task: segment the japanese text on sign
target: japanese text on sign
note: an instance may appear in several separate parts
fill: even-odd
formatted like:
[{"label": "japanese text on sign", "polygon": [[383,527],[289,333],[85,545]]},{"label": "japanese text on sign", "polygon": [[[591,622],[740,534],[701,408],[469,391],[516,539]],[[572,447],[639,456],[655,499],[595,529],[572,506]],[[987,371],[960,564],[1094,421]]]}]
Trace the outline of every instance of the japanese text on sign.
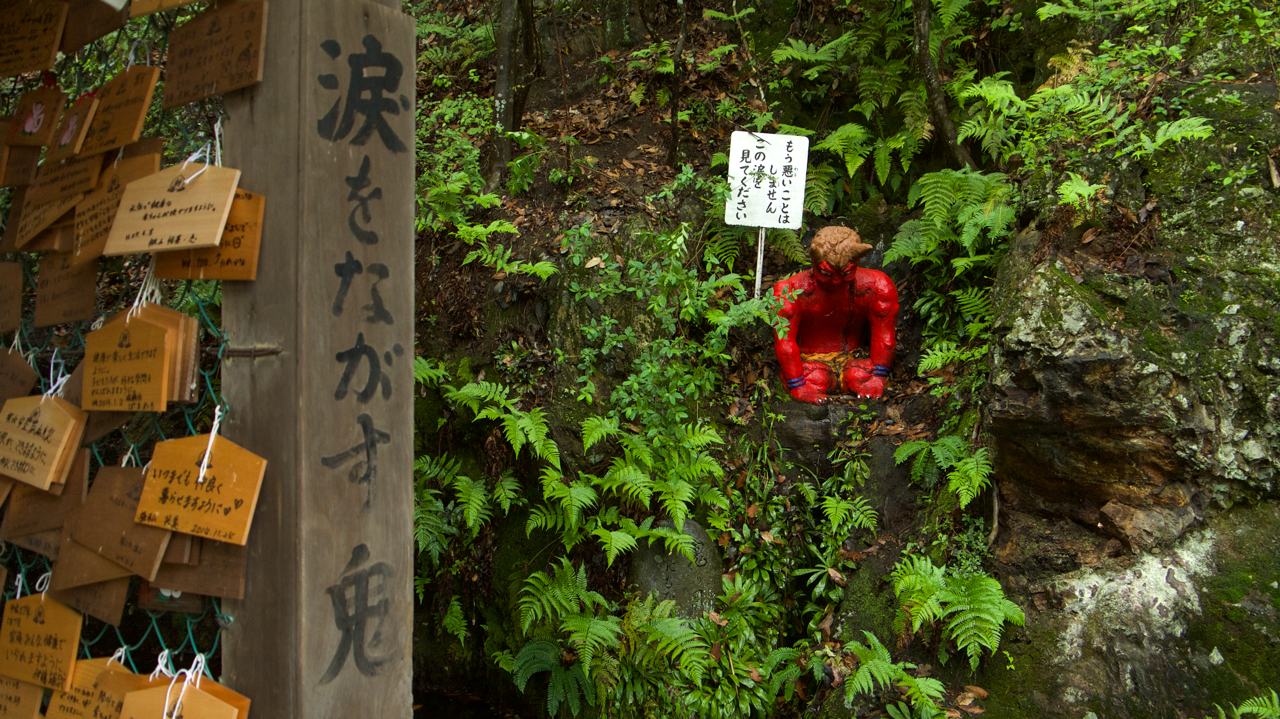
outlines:
[{"label": "japanese text on sign", "polygon": [[728,178],[731,190],[725,209],[725,224],[772,228],[800,229],[802,223],[809,142],[808,137],[738,131],[732,134]]}]

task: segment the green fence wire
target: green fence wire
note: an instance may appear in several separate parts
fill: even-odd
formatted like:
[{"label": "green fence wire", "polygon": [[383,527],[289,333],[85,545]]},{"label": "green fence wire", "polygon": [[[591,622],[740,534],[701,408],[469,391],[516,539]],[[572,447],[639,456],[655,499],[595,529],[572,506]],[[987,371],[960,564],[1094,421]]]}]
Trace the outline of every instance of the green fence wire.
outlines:
[{"label": "green fence wire", "polygon": [[[231,410],[221,395],[218,370],[226,346],[220,327],[221,285],[212,281],[167,282],[165,304],[195,317],[200,321],[197,401],[162,414],[140,413],[122,427],[90,445],[91,477],[103,466],[120,464],[127,455],[137,465],[146,465],[157,441],[209,432],[215,407]],[[116,627],[87,616],[82,630],[80,653],[83,657],[110,657],[119,649],[124,649],[124,663],[134,671],[151,673],[160,657],[165,657],[170,671],[190,665],[198,654],[206,657],[205,673],[215,678],[220,672],[221,631],[231,622],[217,599],[207,599],[198,615],[138,608],[133,591],[122,622]],[[75,53],[61,58],[53,74],[71,99],[99,87],[130,64],[160,62],[169,33],[183,15],[193,11],[186,9],[152,15],[129,23]],[[29,254],[12,254],[0,260],[21,259],[25,270],[24,325],[16,332],[21,347],[40,377],[40,392],[49,389],[50,366],[56,357],[70,371],[83,359],[85,335],[92,329],[92,321],[42,328],[33,328],[34,292],[38,278],[37,261]],[[156,101],[148,115],[144,135],[166,137],[165,166],[214,140],[214,128],[222,113],[220,102],[214,99],[172,110],[162,110]],[[99,316],[108,318],[132,305],[148,265],[146,258],[102,258],[97,288]],[[0,562],[9,570],[3,599],[13,599],[20,585],[24,595],[33,591],[40,577],[52,570],[48,558],[8,543],[0,549]],[[0,81],[0,115],[11,113],[21,94],[41,83],[39,75]],[[9,191],[0,189],[0,218],[8,214]],[[12,345],[13,333],[0,336],[4,348]]]}]

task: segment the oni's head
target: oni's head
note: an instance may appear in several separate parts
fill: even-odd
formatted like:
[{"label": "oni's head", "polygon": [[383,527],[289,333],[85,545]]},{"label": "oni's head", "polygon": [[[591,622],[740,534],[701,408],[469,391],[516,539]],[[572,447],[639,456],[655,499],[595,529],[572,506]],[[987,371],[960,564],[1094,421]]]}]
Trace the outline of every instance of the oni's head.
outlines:
[{"label": "oni's head", "polygon": [[839,226],[828,226],[819,230],[813,239],[810,248],[813,270],[812,276],[818,284],[829,288],[853,282],[859,260],[873,249],[871,245],[863,243],[858,232],[850,228]]}]

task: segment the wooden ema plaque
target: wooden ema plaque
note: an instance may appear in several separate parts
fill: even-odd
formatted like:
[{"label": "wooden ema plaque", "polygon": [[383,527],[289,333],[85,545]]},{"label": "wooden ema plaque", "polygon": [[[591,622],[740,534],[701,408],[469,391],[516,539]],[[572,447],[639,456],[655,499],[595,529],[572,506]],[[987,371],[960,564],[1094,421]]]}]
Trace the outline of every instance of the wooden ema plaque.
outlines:
[{"label": "wooden ema plaque", "polygon": [[93,411],[137,411],[160,412],[166,408],[170,393],[171,361],[169,332],[162,326],[141,317],[128,318],[126,313],[121,313],[101,328],[87,335],[85,341],[85,379],[82,392],[81,408]]},{"label": "wooden ema plaque", "polygon": [[23,537],[50,532],[60,533],[63,526],[85,502],[87,496],[89,455],[87,450],[81,450],[77,455],[76,461],[68,475],[66,489],[58,496],[24,484],[15,485],[3,521],[0,525],[0,540],[15,541]]},{"label": "wooden ema plaque", "polygon": [[190,403],[195,401],[195,378],[197,370],[198,350],[197,342],[198,324],[194,317],[158,304],[145,304],[134,315],[161,326],[169,332],[169,341],[166,345],[166,350],[171,358],[169,385],[170,390],[169,401],[175,403]]},{"label": "wooden ema plaque", "polygon": [[99,103],[98,97],[92,95],[83,95],[63,112],[60,123],[46,152],[45,163],[58,162],[75,155],[79,152]]},{"label": "wooden ema plaque", "polygon": [[[85,433],[82,439],[82,446],[88,446],[127,423],[137,415],[131,412],[113,412],[89,411]],[[86,363],[82,362],[77,366],[64,386],[63,396],[74,404],[81,402],[83,397],[83,383],[86,367]]]},{"label": "wooden ema plaque", "polygon": [[[15,397],[27,396],[35,385],[38,378],[36,372],[19,352],[7,348],[0,350],[0,403]],[[4,277],[0,277],[2,283]]]},{"label": "wooden ema plaque", "polygon": [[46,719],[88,719],[90,710],[96,702],[97,687],[98,681],[103,674],[121,666],[106,657],[95,659],[80,659],[76,662],[72,677],[71,686],[68,691],[53,691],[45,716]]},{"label": "wooden ema plaque", "polygon": [[43,695],[43,688],[39,686],[0,675],[0,717],[7,719],[37,719],[42,716],[40,711]]},{"label": "wooden ema plaque", "polygon": [[107,624],[120,625],[128,598],[131,582],[129,576],[96,584],[86,585],[64,590],[50,590],[49,595],[81,613],[95,618]]},{"label": "wooden ema plaque", "polygon": [[101,556],[92,550],[71,539],[67,531],[63,530],[60,537],[61,546],[57,560],[54,564],[49,589],[56,591],[62,591],[128,577],[132,575],[130,571]]},{"label": "wooden ema plaque", "polygon": [[46,86],[29,91],[21,97],[9,128],[7,144],[11,146],[44,146],[51,142],[59,120],[59,116],[66,101],[65,95],[57,86]]},{"label": "wooden ema plaque", "polygon": [[242,546],[246,544],[266,467],[267,461],[221,436],[216,436],[204,481],[198,482],[200,466],[209,442],[208,435],[203,435],[157,443],[147,471],[145,484],[135,517],[135,522],[208,539]]},{"label": "wooden ema plaque", "polygon": [[37,594],[6,602],[0,622],[0,674],[43,687],[61,691],[69,690],[83,622],[81,614],[54,599]]},{"label": "wooden ema plaque", "polygon": [[53,68],[68,12],[67,3],[47,0],[0,0],[0,38],[5,39],[0,45],[0,77],[6,77]]},{"label": "wooden ema plaque", "polygon": [[18,221],[15,240],[16,248],[24,248],[41,233],[47,229],[69,212],[74,209],[84,195],[82,194],[41,204],[37,204],[29,201],[24,197],[21,209],[21,215]]},{"label": "wooden ema plaque", "polygon": [[190,4],[197,0],[133,0],[130,5],[130,15],[134,18]]},{"label": "wooden ema plaque", "polygon": [[[195,539],[194,547],[198,547],[198,563],[193,565],[163,564],[154,584],[168,589],[226,598],[241,599],[245,598],[245,578],[248,550],[243,546]],[[189,535],[175,535],[175,541]]]},{"label": "wooden ema plaque", "polygon": [[0,333],[8,333],[19,328],[22,315],[22,299],[24,286],[21,262],[0,262]]},{"label": "wooden ema plaque", "polygon": [[262,78],[265,55],[263,51],[266,32],[266,0],[243,0],[235,3],[225,3],[201,15],[170,32],[164,91],[164,107],[171,108],[257,84]]},{"label": "wooden ema plaque", "polygon": [[158,68],[146,66],[134,66],[125,70],[101,88],[97,94],[100,102],[79,153],[86,155],[102,153],[137,141],[141,134],[145,119],[160,72]]},{"label": "wooden ema plaque", "polygon": [[103,253],[108,256],[193,249],[217,246],[221,239],[240,176],[239,170],[197,163],[186,163],[163,169],[157,173],[129,184],[125,189]]},{"label": "wooden ema plaque", "polygon": [[25,201],[37,204],[43,204],[75,196],[82,196],[92,190],[97,186],[102,164],[102,157],[94,155],[75,158],[62,162],[46,162],[39,167],[35,180],[28,188]]},{"label": "wooden ema plaque", "polygon": [[34,239],[23,249],[27,252],[70,253],[74,248],[74,210],[66,214]]},{"label": "wooden ema plaque", "polygon": [[93,319],[96,313],[97,262],[73,265],[69,254],[48,254],[40,260],[37,281],[36,303],[34,327],[43,327]]},{"label": "wooden ema plaque", "polygon": [[159,171],[161,154],[157,151],[121,158],[107,165],[101,174],[98,186],[76,206],[75,221],[75,247],[72,251],[73,263],[78,264],[91,261],[100,257],[105,246],[126,185],[130,183]]},{"label": "wooden ema plaque", "polygon": [[265,210],[265,196],[237,188],[221,242],[217,247],[198,250],[158,253],[155,257],[157,278],[179,280],[193,279],[235,281],[251,281],[256,279],[261,246],[262,226]]},{"label": "wooden ema plaque", "polygon": [[85,413],[70,403],[58,397],[34,396],[7,400],[0,411],[0,474],[47,491],[52,483],[65,481],[84,432],[86,417]]},{"label": "wooden ema plaque", "polygon": [[[238,719],[239,714],[236,708],[189,682],[185,687],[175,685],[171,692],[167,686],[158,686],[128,693],[125,697],[119,719],[156,719],[160,717],[174,717],[178,719]],[[181,707],[179,713],[175,713],[176,708],[181,697]],[[206,678],[202,683],[214,683]]]},{"label": "wooden ema plaque", "polygon": [[154,580],[166,553],[171,536],[169,531],[135,523],[134,518],[142,493],[144,483],[142,468],[103,467],[97,474],[87,502],[70,525],[71,538],[101,556],[148,580]]},{"label": "wooden ema plaque", "polygon": [[3,171],[3,175],[0,179],[0,186],[16,187],[29,185],[34,179],[37,170],[40,153],[40,147],[7,147],[7,151]]},{"label": "wooden ema plaque", "polygon": [[71,0],[69,16],[75,20],[66,24],[63,32],[60,48],[63,53],[69,55],[90,42],[118,29],[128,20],[128,10],[124,7],[118,10],[101,0]]}]

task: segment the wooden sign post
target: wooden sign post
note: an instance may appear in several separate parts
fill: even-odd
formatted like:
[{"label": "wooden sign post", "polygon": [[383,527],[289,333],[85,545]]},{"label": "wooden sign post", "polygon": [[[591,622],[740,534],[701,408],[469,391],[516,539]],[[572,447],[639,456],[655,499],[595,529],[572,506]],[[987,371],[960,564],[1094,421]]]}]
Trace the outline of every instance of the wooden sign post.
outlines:
[{"label": "wooden sign post", "polygon": [[803,136],[735,131],[732,135],[728,179],[732,191],[726,202],[724,219],[726,224],[759,227],[755,284],[755,298],[761,295],[765,238],[768,228],[798,229],[802,226],[809,140]]},{"label": "wooden sign post", "polygon": [[412,427],[414,143],[414,25],[397,0],[270,0],[263,83],[226,97],[226,165],[241,169],[244,189],[268,195],[257,281],[223,287],[223,316],[228,347],[224,353],[223,390],[231,409],[222,434],[269,460],[251,536],[245,601],[225,604],[236,620],[225,631],[223,665],[228,684],[254,699],[254,715],[311,719],[356,716],[411,717],[412,551]]}]

